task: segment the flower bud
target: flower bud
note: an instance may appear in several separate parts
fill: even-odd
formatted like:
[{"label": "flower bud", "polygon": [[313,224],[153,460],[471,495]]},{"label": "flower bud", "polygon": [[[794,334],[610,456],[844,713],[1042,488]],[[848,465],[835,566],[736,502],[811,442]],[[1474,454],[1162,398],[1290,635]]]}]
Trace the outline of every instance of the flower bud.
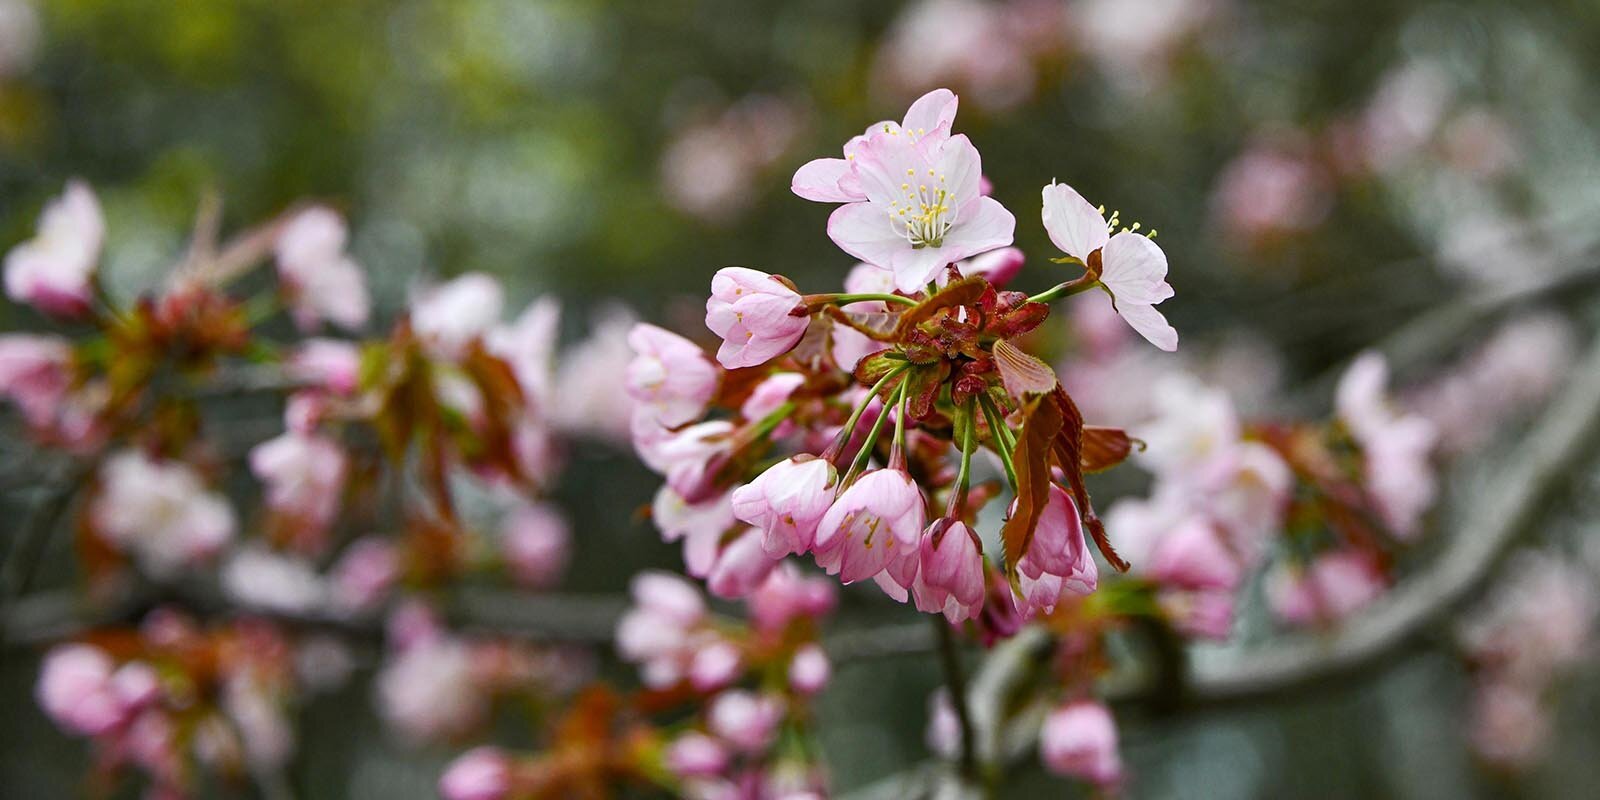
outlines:
[{"label": "flower bud", "polygon": [[810,322],[809,315],[795,315],[790,313],[803,303],[801,296],[784,282],[769,274],[741,267],[727,267],[718,271],[712,279],[712,294],[707,303],[706,325],[724,340],[717,354],[717,360],[728,369],[761,365],[791,350],[804,334]]}]

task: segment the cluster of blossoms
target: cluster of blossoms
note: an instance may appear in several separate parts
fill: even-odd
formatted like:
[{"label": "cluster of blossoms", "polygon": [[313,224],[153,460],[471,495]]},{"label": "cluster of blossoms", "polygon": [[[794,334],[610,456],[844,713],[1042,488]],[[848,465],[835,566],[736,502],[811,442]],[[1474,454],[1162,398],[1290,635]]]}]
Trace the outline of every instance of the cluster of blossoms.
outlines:
[{"label": "cluster of blossoms", "polygon": [[[324,334],[326,324],[358,334],[373,318],[363,272],[347,250],[348,232],[339,214],[323,206],[301,207],[224,242],[215,241],[215,219],[203,213],[191,246],[162,288],[123,304],[102,288],[99,267],[105,225],[94,192],[76,180],[44,210],[37,236],[11,250],[4,265],[7,294],[50,318],[57,333],[0,335],[0,391],[45,456],[71,467],[63,501],[94,613],[115,617],[145,592],[195,599],[193,613],[209,615],[220,605],[279,623],[230,616],[210,629],[166,611],[149,616],[142,629],[100,628],[49,656],[39,684],[40,702],[65,731],[95,740],[107,778],[133,767],[158,796],[184,797],[194,788],[194,758],[217,775],[278,769],[293,751],[293,729],[285,716],[299,696],[298,662],[347,663],[353,655],[331,638],[289,635],[294,625],[373,625],[391,610],[387,654],[375,697],[382,715],[406,741],[443,740],[464,735],[487,721],[492,700],[512,693],[563,696],[588,674],[565,649],[450,635],[414,600],[464,576],[489,573],[522,588],[543,590],[561,581],[573,538],[563,513],[539,498],[557,477],[565,435],[620,437],[613,420],[631,412],[608,386],[627,361],[627,320],[618,313],[562,358],[556,353],[558,308],[537,300],[511,322],[501,321],[502,288],[488,276],[473,274],[417,290],[386,338],[358,340]],[[264,394],[283,411],[271,434],[246,438],[227,421],[232,397]],[[275,267],[276,281],[253,274],[263,264]],[[578,394],[557,398],[558,384]]]},{"label": "cluster of blossoms", "polygon": [[1480,757],[1493,766],[1512,770],[1529,766],[1545,752],[1551,738],[1551,689],[1566,675],[1593,657],[1596,618],[1600,610],[1600,591],[1593,572],[1574,559],[1557,552],[1529,550],[1515,554],[1503,578],[1461,628],[1459,639],[1474,676],[1471,740]]},{"label": "cluster of blossoms", "polygon": [[[1022,255],[1010,248],[1015,218],[984,192],[980,158],[967,136],[950,133],[958,99],[939,89],[913,103],[903,122],[880,122],[844,145],[844,158],[809,162],[795,174],[794,192],[808,199],[842,204],[830,215],[828,234],[846,252],[860,259],[843,293],[803,295],[784,278],[741,267],[724,268],[714,276],[705,323],[722,340],[714,361],[694,342],[652,325],[636,326],[627,386],[635,402],[633,433],[636,451],[667,479],[654,506],[656,523],[668,541],[684,539],[686,568],[721,596],[742,596],[787,554],[808,554],[845,584],[871,579],[893,597],[959,622],[1049,612],[1063,596],[1092,592],[1098,574],[1084,531],[1120,566],[1089,501],[1082,475],[1120,462],[1132,446],[1123,431],[1087,426],[1050,368],[1017,344],[1046,318],[1053,298],[1099,287],[1129,324],[1164,349],[1176,347],[1176,334],[1153,306],[1171,296],[1165,258],[1150,236],[1123,229],[1067,186],[1052,183],[1043,192],[1042,222],[1069,262],[1083,266],[1084,275],[1033,297],[1001,288],[1019,269]],[[971,461],[984,448],[1001,461],[1016,496],[1003,537],[1004,556],[988,556],[976,529],[976,513],[999,492],[994,485],[971,486]],[[1014,591],[988,591],[996,565]],[[798,454],[763,463],[774,446]],[[931,516],[930,507],[942,498],[946,512]],[[732,414],[705,419],[711,406]]]},{"label": "cluster of blossoms", "polygon": [[[631,697],[611,697],[607,703],[608,722],[580,731],[567,731],[535,753],[519,754],[484,746],[460,755],[441,778],[440,792],[448,800],[498,800],[558,796],[562,790],[592,781],[630,782],[667,789],[677,796],[711,800],[812,800],[825,796],[825,777],[812,754],[810,701],[829,681],[832,665],[817,641],[817,625],[831,614],[837,600],[831,580],[802,576],[791,564],[773,570],[746,596],[747,620],[713,615],[697,587],[670,573],[644,572],[632,579],[632,606],[619,621],[616,639],[619,655],[637,666],[645,689]],[[674,711],[677,721],[663,726],[651,720]]]},{"label": "cluster of blossoms", "polygon": [[56,646],[44,657],[36,692],[39,704],[61,731],[93,742],[95,782],[110,789],[119,771],[135,770],[147,777],[150,798],[183,798],[199,770],[231,782],[281,769],[294,751],[293,714],[308,693],[338,688],[349,671],[343,658],[318,658],[318,640],[299,644],[272,623],[257,619],[243,619],[205,629],[179,611],[160,609],[148,615],[139,629],[96,631],[78,642]]}]

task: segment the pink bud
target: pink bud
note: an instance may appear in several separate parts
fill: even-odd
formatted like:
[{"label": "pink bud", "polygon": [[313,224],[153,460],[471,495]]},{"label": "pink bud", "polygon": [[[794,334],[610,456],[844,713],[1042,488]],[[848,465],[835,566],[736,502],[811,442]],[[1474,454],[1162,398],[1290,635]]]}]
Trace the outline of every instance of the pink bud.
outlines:
[{"label": "pink bud", "polygon": [[106,732],[125,720],[127,709],[112,685],[113,663],[108,655],[96,647],[84,644],[67,644],[52,649],[43,662],[35,694],[40,705],[59,727],[70,733],[93,736]]},{"label": "pink bud", "polygon": [[291,377],[327,390],[336,394],[351,394],[357,387],[360,368],[360,352],[354,343],[326,338],[311,338],[304,341],[290,357],[286,366]]},{"label": "pink bud", "polygon": [[821,617],[831,613],[836,605],[836,584],[826,579],[805,576],[791,563],[780,563],[747,600],[753,622],[757,628],[766,631],[779,631],[793,619],[804,617]]},{"label": "pink bud", "polygon": [[691,684],[697,691],[708,692],[724,688],[737,679],[743,668],[743,658],[738,648],[728,641],[721,640],[699,648],[695,651],[689,667],[689,679]]},{"label": "pink bud", "polygon": [[509,513],[502,527],[502,552],[512,575],[518,582],[531,587],[544,588],[557,582],[569,561],[571,537],[567,523],[553,508],[542,504],[522,504]]},{"label": "pink bud", "polygon": [[1119,782],[1123,773],[1117,747],[1117,734],[1114,720],[1104,705],[1090,701],[1079,701],[1059,707],[1047,717],[1040,734],[1040,759],[1049,770],[1058,774],[1085,779],[1104,786]]},{"label": "pink bud", "polygon": [[953,624],[975,617],[982,609],[985,585],[985,578],[980,542],[966,524],[960,521],[944,518],[933,522],[921,540],[919,548],[919,569],[913,585],[917,608],[923,612],[942,613]]},{"label": "pink bud", "polygon": [[719,371],[695,344],[680,336],[653,325],[638,323],[630,332],[627,340],[635,355],[625,372],[624,385],[627,392],[636,402],[635,415],[650,423],[667,428],[676,428],[700,417],[716,390],[720,377]]},{"label": "pink bud", "polygon": [[812,643],[798,648],[791,662],[788,676],[790,687],[798,693],[805,695],[816,694],[826,687],[831,677],[831,665],[827,656],[820,646]]},{"label": "pink bud", "polygon": [[789,351],[800,340],[809,324],[809,315],[795,316],[789,313],[802,303],[801,295],[770,274],[740,267],[728,267],[717,271],[712,282],[712,294],[707,303],[706,325],[724,340],[717,354],[717,361],[729,369],[760,365]]},{"label": "pink bud", "polygon": [[776,565],[777,559],[767,554],[763,548],[761,534],[753,528],[748,528],[721,549],[707,579],[707,588],[713,595],[725,599],[732,599],[746,596],[756,589]]},{"label": "pink bud", "polygon": [[769,555],[779,557],[791,553],[802,554],[812,547],[818,525],[833,501],[838,479],[837,471],[827,459],[800,455],[775,464],[750,483],[732,492],[734,516],[764,531],[763,545]]},{"label": "pink bud", "polygon": [[740,750],[753,753],[763,750],[770,744],[783,715],[782,704],[777,698],[743,690],[730,690],[718,695],[712,702],[709,712],[709,723],[713,732]]},{"label": "pink bud", "polygon": [[820,521],[814,547],[818,564],[847,584],[874,576],[883,571],[894,558],[913,549],[925,525],[926,511],[923,496],[906,472],[900,470],[880,469],[867,472],[841,493]]},{"label": "pink bud", "polygon": [[723,745],[714,738],[698,732],[688,732],[679,737],[668,746],[665,757],[667,767],[677,776],[686,778],[697,777],[710,777],[722,774],[728,768],[729,756]]},{"label": "pink bud", "polygon": [[511,766],[505,755],[495,747],[479,747],[465,753],[454,760],[440,779],[439,791],[444,800],[501,800],[509,795],[511,779]]},{"label": "pink bud", "polygon": [[[780,372],[771,375],[759,383],[740,407],[740,416],[751,422],[759,421],[778,410],[805,381],[805,376],[794,372]],[[779,439],[786,437],[792,432],[795,426],[793,420],[784,420],[771,433],[772,438]]]},{"label": "pink bud", "polygon": [[385,597],[399,577],[400,567],[398,555],[390,542],[373,535],[356,540],[349,546],[336,564],[332,573],[334,598],[341,607],[352,610],[363,610],[373,607]]}]

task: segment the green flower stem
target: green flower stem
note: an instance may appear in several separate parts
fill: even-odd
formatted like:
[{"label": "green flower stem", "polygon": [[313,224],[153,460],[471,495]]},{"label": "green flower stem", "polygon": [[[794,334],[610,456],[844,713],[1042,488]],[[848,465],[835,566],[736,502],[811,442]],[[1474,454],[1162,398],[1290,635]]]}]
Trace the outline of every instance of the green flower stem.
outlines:
[{"label": "green flower stem", "polygon": [[849,441],[857,424],[865,410],[888,382],[910,369],[910,363],[891,370],[872,386],[867,395],[855,408],[838,436],[821,457],[831,461],[838,457]]},{"label": "green flower stem", "polygon": [[896,389],[894,395],[875,421],[840,486],[847,486],[853,479],[865,466],[869,460],[888,414],[889,405],[898,402],[900,397],[905,393],[905,384],[903,381]]},{"label": "green flower stem", "polygon": [[821,295],[815,296],[820,300],[827,303],[844,304],[867,301],[880,301],[897,303],[910,306],[914,306],[918,304],[917,300],[899,295],[888,293],[840,293],[842,294]]},{"label": "green flower stem", "polygon": [[979,395],[978,398],[993,438],[996,452],[1002,460],[1011,487],[1015,490],[1017,483],[1016,475],[1012,459],[1012,443],[1009,439],[1009,430],[1004,424],[998,411],[987,396]]},{"label": "green flower stem", "polygon": [[1026,302],[1036,302],[1047,303],[1060,298],[1074,295],[1093,288],[1100,285],[1098,279],[1092,279],[1088,273],[1074,280],[1059,284],[1043,292],[1029,297]]}]

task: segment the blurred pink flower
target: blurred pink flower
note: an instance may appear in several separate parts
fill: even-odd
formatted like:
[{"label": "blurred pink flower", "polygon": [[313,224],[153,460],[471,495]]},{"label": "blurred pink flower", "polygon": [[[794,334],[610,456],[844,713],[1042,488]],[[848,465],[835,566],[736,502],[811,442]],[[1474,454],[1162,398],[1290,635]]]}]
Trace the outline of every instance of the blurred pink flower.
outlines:
[{"label": "blurred pink flower", "polygon": [[749,753],[761,752],[771,743],[784,713],[782,700],[774,696],[743,690],[728,690],[712,699],[707,715],[709,727],[715,734],[738,750]]},{"label": "blurred pink flower", "polygon": [[929,697],[927,707],[928,720],[925,731],[925,742],[930,751],[943,758],[952,759],[959,754],[961,746],[961,732],[959,719],[951,702],[949,689],[942,687],[933,692]]},{"label": "blurred pink flower", "polygon": [[1472,699],[1469,736],[1474,750],[1486,761],[1503,767],[1524,768],[1537,761],[1548,749],[1551,725],[1549,715],[1541,706],[1536,694],[1515,684],[1491,683],[1477,688]]},{"label": "blurred pink flower", "polygon": [[16,405],[30,426],[37,429],[48,429],[55,424],[60,404],[70,388],[73,353],[71,343],[64,338],[48,335],[14,333],[0,335],[0,395],[7,397]]},{"label": "blurred pink flower", "polygon": [[731,494],[725,493],[691,505],[669,486],[663,486],[657,492],[652,504],[652,518],[666,543],[683,540],[685,569],[691,575],[698,578],[706,578],[714,567],[722,537],[736,523],[730,500]]},{"label": "blurred pink flower", "polygon": [[1062,251],[1087,265],[1098,259],[1100,284],[1111,294],[1113,306],[1128,324],[1158,348],[1169,352],[1177,349],[1178,334],[1154,306],[1173,296],[1174,292],[1166,280],[1168,265],[1166,256],[1150,235],[1140,235],[1130,228],[1112,235],[1111,231],[1118,219],[1114,213],[1109,224],[1101,211],[1092,206],[1069,185],[1053,183],[1043,188],[1043,223],[1053,243]]},{"label": "blurred pink flower", "polygon": [[545,297],[534,301],[509,325],[499,325],[487,331],[486,344],[491,352],[505,360],[511,367],[528,404],[540,415],[547,413],[546,405],[552,402],[552,384],[561,310],[559,305],[553,298]]},{"label": "blurred pink flower", "polygon": [[112,679],[115,666],[110,657],[97,647],[85,644],[66,644],[52,649],[42,662],[35,695],[40,705],[58,726],[70,733],[89,736],[100,735],[123,723],[127,719],[128,705],[117,691]]},{"label": "blurred pink flower", "polygon": [[511,788],[511,765],[503,752],[493,747],[483,746],[468,751],[452,761],[440,779],[438,789],[443,800],[502,800],[508,796]]},{"label": "blurred pink flower", "polygon": [[373,608],[385,599],[400,577],[401,565],[395,546],[385,539],[375,536],[366,536],[351,543],[336,563],[331,574],[331,591],[334,602],[341,608],[352,611],[363,611]]},{"label": "blurred pink flower", "polygon": [[291,377],[335,394],[346,395],[354,393],[358,385],[361,355],[357,345],[351,342],[322,338],[308,338],[297,347],[288,359],[286,366]]},{"label": "blurred pink flower", "polygon": [[562,352],[556,369],[554,397],[544,411],[559,431],[595,436],[617,443],[625,444],[630,441],[634,402],[629,392],[617,390],[618,376],[624,374],[633,355],[627,339],[637,320],[631,312],[619,306],[613,306],[601,310],[596,316],[589,337]]},{"label": "blurred pink flower", "polygon": [[1341,620],[1359,610],[1375,599],[1386,589],[1387,581],[1368,555],[1350,550],[1338,550],[1320,554],[1304,569],[1281,565],[1269,572],[1266,579],[1265,592],[1269,607],[1278,619],[1291,625],[1326,624]]},{"label": "blurred pink flower", "polygon": [[694,651],[688,666],[687,675],[690,685],[698,692],[713,692],[729,686],[740,677],[744,669],[743,657],[738,647],[726,640],[717,640],[701,646]]},{"label": "blurred pink flower", "polygon": [[716,391],[721,371],[706,358],[700,347],[680,336],[648,323],[637,323],[627,337],[635,355],[626,370],[625,387],[635,402],[636,443],[641,427],[648,433],[658,427],[675,428],[698,419]]},{"label": "blurred pink flower", "polygon": [[567,521],[556,509],[546,504],[520,503],[508,513],[501,527],[501,544],[502,554],[513,578],[523,585],[535,588],[548,588],[559,580],[570,560],[571,534]]},{"label": "blurred pink flower", "polygon": [[265,486],[266,503],[274,512],[292,518],[303,526],[296,533],[297,541],[320,543],[322,534],[337,516],[348,466],[347,456],[337,442],[325,436],[291,431],[258,445],[251,450],[249,460],[252,472]]},{"label": "blurred pink flower", "polygon": [[809,316],[795,316],[789,312],[802,305],[799,293],[775,276],[742,267],[725,267],[715,274],[712,281],[711,296],[706,305],[706,325],[724,340],[717,353],[717,360],[728,369],[758,366],[786,353],[800,340],[810,323]]},{"label": "blurred pink flower", "polygon": [[105,225],[100,206],[91,188],[81,180],[68,181],[62,195],[52,200],[42,211],[34,238],[11,249],[4,259],[4,279],[7,295],[14,301],[31,305],[48,314],[64,317],[76,317],[89,311],[93,298],[93,281],[105,234]]},{"label": "blurred pink flower", "polygon": [[713,737],[691,730],[678,737],[667,747],[665,757],[666,767],[679,777],[708,777],[722,774],[729,766],[729,755],[723,744]]},{"label": "blurred pink flower", "polygon": [[1391,533],[1402,540],[1413,539],[1418,532],[1421,517],[1433,503],[1437,492],[1436,480],[1429,458],[1437,438],[1433,425],[1421,416],[1396,412],[1386,394],[1388,368],[1383,356],[1368,351],[1357,358],[1341,378],[1336,391],[1336,413],[1363,451],[1363,477],[1365,488]]},{"label": "blurred pink flower", "polygon": [[100,468],[102,489],[91,510],[96,528],[111,546],[136,556],[144,567],[158,576],[168,576],[183,566],[210,558],[235,534],[235,516],[224,498],[206,490],[199,477],[187,465],[173,461],[153,461],[140,451],[124,450],[109,457]]},{"label": "blurred pink flower", "polygon": [[759,587],[776,564],[778,558],[768,554],[763,547],[763,534],[755,528],[747,528],[730,541],[722,545],[707,576],[707,589],[715,596],[725,599],[732,599],[746,596]]},{"label": "blurred pink flower", "polygon": [[818,619],[832,613],[837,603],[836,583],[830,580],[804,575],[793,563],[780,562],[763,583],[746,600],[753,624],[762,631],[779,631],[792,620],[802,618]]},{"label": "blurred pink flower", "polygon": [[[1021,270],[1025,262],[1025,254],[1020,249],[1013,247],[1004,247],[984,253],[958,263],[956,267],[963,277],[982,277],[997,288],[1004,288]],[[946,282],[946,276],[940,275],[937,282],[942,285]]]},{"label": "blurred pink flower", "polygon": [[694,635],[706,616],[705,604],[697,590],[682,578],[663,572],[645,572],[635,576],[629,584],[634,605],[619,620],[615,638],[618,651],[622,658],[638,665],[645,684],[653,688],[666,688],[684,679],[695,654]]},{"label": "blurred pink flower", "polygon": [[473,341],[488,334],[499,322],[503,305],[503,290],[498,280],[487,274],[472,272],[415,293],[410,302],[410,316],[413,329],[419,338],[435,356],[447,359],[460,358]]},{"label": "blurred pink flower", "polygon": [[1300,233],[1313,229],[1326,218],[1332,204],[1330,179],[1321,170],[1302,144],[1265,142],[1253,144],[1224,167],[1216,180],[1212,201],[1213,211],[1230,237],[1245,245],[1258,245],[1283,235]]},{"label": "blurred pink flower", "polygon": [[465,733],[484,719],[489,708],[487,695],[475,682],[471,654],[467,644],[447,636],[422,640],[393,655],[378,674],[375,685],[379,710],[384,719],[409,741],[422,742],[446,739]]},{"label": "blurred pink flower", "polygon": [[831,664],[826,654],[821,647],[815,644],[808,644],[797,649],[790,663],[788,674],[788,681],[791,689],[803,695],[813,695],[823,690],[829,682],[832,672]]},{"label": "blurred pink flower", "polygon": [[996,3],[977,0],[924,0],[906,7],[886,33],[876,55],[871,74],[882,91],[900,97],[932,85],[951,84],[971,94],[982,107],[999,111],[1011,109],[1028,98],[1036,88],[1037,72],[1033,60],[1041,49],[1054,47],[1068,32],[1060,6],[1026,7],[1022,2]]},{"label": "blurred pink flower", "polygon": [[325,319],[347,329],[354,330],[365,325],[370,314],[370,303],[363,269],[346,254],[347,230],[344,222],[336,212],[323,206],[314,206],[300,211],[283,226],[274,242],[279,275],[285,287],[291,313],[301,330],[312,331]]},{"label": "blurred pink flower", "polygon": [[1184,589],[1229,591],[1237,587],[1243,577],[1243,569],[1232,552],[1227,547],[1217,529],[1203,518],[1191,517],[1170,530],[1154,544],[1146,574],[1160,583]]},{"label": "blurred pink flower", "polygon": [[1040,734],[1040,757],[1046,768],[1057,774],[1084,779],[1103,786],[1113,785],[1121,781],[1122,765],[1118,750],[1116,724],[1110,712],[1103,704],[1091,701],[1077,701],[1062,706],[1051,712],[1044,722]]},{"label": "blurred pink flower", "polygon": [[726,223],[744,211],[757,194],[763,173],[783,156],[806,127],[807,105],[799,100],[757,94],[747,96],[712,116],[683,126],[672,134],[661,159],[661,181],[666,199],[675,208],[713,224]]}]

